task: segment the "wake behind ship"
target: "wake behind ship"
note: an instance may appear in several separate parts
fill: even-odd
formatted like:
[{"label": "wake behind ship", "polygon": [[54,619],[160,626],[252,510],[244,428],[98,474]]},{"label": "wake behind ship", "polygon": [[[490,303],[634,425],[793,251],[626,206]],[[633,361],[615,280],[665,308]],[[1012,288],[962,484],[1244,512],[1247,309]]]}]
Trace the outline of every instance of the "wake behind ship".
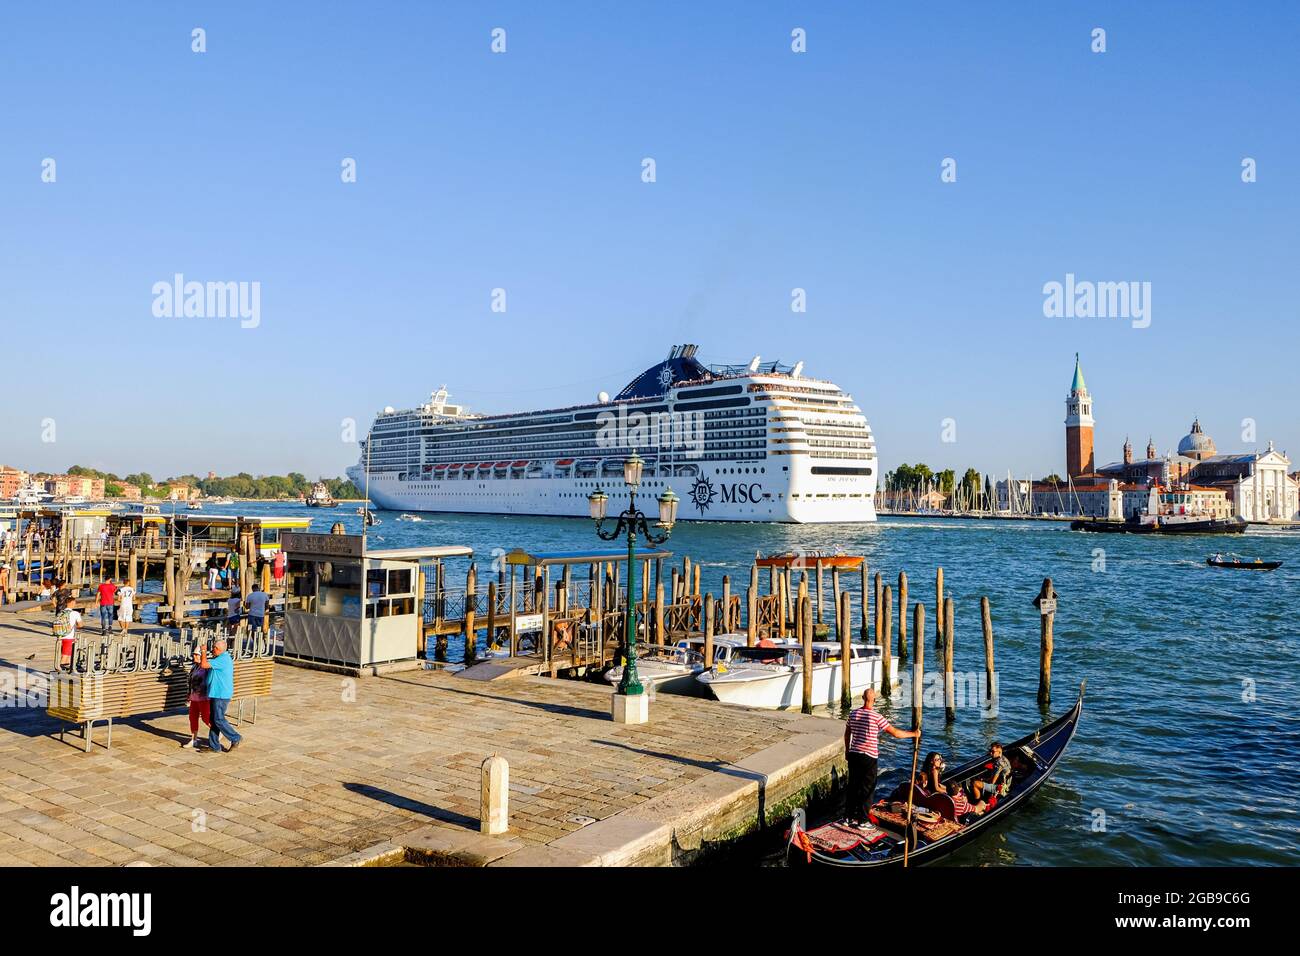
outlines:
[{"label": "wake behind ship", "polygon": [[513,414],[478,415],[450,402],[445,386],[418,408],[380,412],[362,443],[360,460],[347,475],[382,509],[410,511],[557,516],[587,516],[587,496],[600,487],[610,496],[610,513],[624,506],[623,460],[635,451],[646,461],[640,493],[648,504],[668,487],[682,499],[679,520],[767,521],[813,523],[874,521],[877,456],[871,428],[851,397],[833,383],[804,377],[801,362],[791,367],[754,358],[747,366],[705,365],[696,359],[696,345],[674,346],[666,359],[640,374],[611,400],[604,393],[594,404]]}]

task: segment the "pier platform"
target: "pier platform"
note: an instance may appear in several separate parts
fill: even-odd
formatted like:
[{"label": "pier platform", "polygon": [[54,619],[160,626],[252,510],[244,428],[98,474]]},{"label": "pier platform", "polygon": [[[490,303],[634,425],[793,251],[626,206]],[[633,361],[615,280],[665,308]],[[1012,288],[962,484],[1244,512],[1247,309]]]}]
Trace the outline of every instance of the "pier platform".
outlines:
[{"label": "pier platform", "polygon": [[[668,865],[690,863],[704,849],[762,826],[779,827],[808,794],[842,772],[842,722],[824,718],[726,707],[711,701],[660,694],[652,704],[649,724],[627,727],[610,721],[610,686],[530,676],[480,682],[433,670],[359,678],[276,664],[273,695],[260,701],[256,724],[242,726],[243,746],[222,755],[180,748],[188,736],[187,715],[179,711],[118,721],[111,751],[58,739],[59,723],[38,706],[13,706],[24,667],[48,663],[52,641],[45,615],[0,616],[0,775],[0,865],[373,865],[413,860],[460,865]],[[510,831],[492,838],[478,833],[481,762],[494,753],[510,762]]]}]

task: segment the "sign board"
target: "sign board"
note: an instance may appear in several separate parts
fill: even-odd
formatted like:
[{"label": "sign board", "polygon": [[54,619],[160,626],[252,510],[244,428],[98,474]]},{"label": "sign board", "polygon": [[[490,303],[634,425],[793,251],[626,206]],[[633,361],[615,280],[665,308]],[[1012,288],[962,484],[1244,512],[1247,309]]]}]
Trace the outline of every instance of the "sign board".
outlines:
[{"label": "sign board", "polygon": [[517,615],[515,619],[515,627],[516,631],[536,631],[542,629],[543,618],[543,614],[537,613],[535,614]]},{"label": "sign board", "polygon": [[285,552],[305,556],[340,557],[360,558],[362,554],[362,538],[358,535],[340,535],[291,532],[286,532],[281,535],[281,547]]},{"label": "sign board", "polygon": [[1045,615],[1056,612],[1057,606],[1057,600],[1054,598],[1044,598],[1039,601],[1039,607],[1040,615]]}]

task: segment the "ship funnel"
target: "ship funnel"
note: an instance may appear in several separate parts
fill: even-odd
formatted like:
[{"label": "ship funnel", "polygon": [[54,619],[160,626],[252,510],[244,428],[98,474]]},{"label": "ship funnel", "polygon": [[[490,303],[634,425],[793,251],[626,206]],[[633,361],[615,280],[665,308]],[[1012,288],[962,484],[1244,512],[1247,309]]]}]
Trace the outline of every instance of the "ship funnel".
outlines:
[{"label": "ship funnel", "polygon": [[761,355],[755,355],[749,364],[748,369],[749,373],[756,373],[759,368],[761,360]]},{"label": "ship funnel", "polygon": [[794,366],[791,372],[791,378],[799,378],[802,373],[804,365],[804,361],[799,361]]}]

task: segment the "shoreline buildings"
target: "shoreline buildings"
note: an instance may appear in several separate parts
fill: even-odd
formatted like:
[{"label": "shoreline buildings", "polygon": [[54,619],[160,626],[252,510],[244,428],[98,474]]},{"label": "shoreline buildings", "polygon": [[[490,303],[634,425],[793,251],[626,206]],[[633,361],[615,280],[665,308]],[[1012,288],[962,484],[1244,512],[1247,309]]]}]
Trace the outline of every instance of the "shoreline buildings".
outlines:
[{"label": "shoreline buildings", "polygon": [[[1213,439],[1205,433],[1197,417],[1173,453],[1158,454],[1154,440],[1149,438],[1144,459],[1134,459],[1132,443],[1126,437],[1120,460],[1097,467],[1094,463],[1094,434],[1093,397],[1087,387],[1077,353],[1074,375],[1066,401],[1065,433],[1067,477],[1063,484],[1038,481],[1015,490],[1020,495],[1029,494],[1033,513],[1125,518],[1146,511],[1153,486],[1187,493],[1188,509],[1223,518],[1236,517],[1255,522],[1295,520],[1300,517],[1300,484],[1287,472],[1292,461],[1270,441],[1263,451],[1220,454]],[[999,482],[999,498],[1007,494]]]}]

